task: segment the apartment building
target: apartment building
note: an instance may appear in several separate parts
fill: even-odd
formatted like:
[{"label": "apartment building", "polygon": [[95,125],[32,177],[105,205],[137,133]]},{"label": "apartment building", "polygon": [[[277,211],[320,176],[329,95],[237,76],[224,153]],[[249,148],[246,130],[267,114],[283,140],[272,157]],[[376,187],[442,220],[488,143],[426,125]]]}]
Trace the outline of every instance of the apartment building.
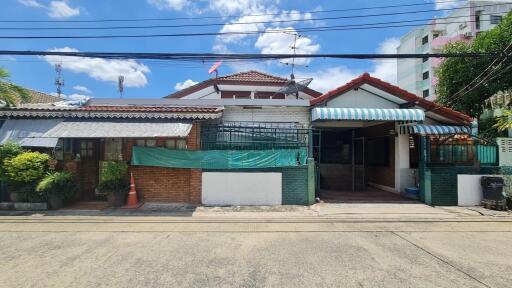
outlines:
[{"label": "apartment building", "polygon": [[[470,41],[482,31],[490,30],[502,21],[503,16],[512,10],[512,2],[504,0],[495,0],[491,1],[469,1],[462,6],[446,16],[432,19],[427,25],[415,29],[400,38],[400,45],[397,49],[398,53],[439,53],[447,43],[454,41]],[[398,86],[403,89],[422,97],[432,101],[436,100],[436,89],[437,79],[435,75],[435,69],[442,63],[442,58],[425,58],[421,59],[398,59],[397,72]]]}]

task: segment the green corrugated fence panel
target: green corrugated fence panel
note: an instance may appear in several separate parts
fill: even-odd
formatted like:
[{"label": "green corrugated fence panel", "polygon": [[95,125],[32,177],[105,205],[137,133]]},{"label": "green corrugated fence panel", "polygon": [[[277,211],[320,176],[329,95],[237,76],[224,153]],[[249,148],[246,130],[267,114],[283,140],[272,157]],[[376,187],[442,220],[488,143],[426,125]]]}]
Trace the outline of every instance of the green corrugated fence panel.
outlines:
[{"label": "green corrugated fence panel", "polygon": [[150,166],[176,168],[192,168],[215,169],[245,169],[282,167],[293,167],[305,165],[307,157],[307,148],[293,149],[271,150],[245,150],[241,151],[231,150],[207,150],[209,151],[174,150],[156,147],[139,147],[135,146],[132,150],[132,165],[139,166]]},{"label": "green corrugated fence panel", "polygon": [[480,145],[476,145],[476,147],[478,158],[481,164],[492,164],[497,163],[497,150],[496,146]]}]

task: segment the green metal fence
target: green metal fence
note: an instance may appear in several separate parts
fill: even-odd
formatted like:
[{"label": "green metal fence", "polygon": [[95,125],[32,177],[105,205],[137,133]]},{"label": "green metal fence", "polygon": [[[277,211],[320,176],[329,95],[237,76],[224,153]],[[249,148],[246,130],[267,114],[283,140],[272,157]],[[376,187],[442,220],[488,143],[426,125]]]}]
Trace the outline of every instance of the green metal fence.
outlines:
[{"label": "green metal fence", "polygon": [[228,122],[211,125],[203,125],[201,128],[201,150],[261,150],[290,149],[307,148],[311,130],[294,123],[278,123],[248,122]]},{"label": "green metal fence", "polygon": [[465,166],[470,166],[478,163],[481,165],[494,166],[498,165],[498,146],[494,143],[479,139],[473,139],[461,141],[450,141],[446,142],[434,141],[431,139],[427,139],[427,166],[452,166],[456,165]]}]

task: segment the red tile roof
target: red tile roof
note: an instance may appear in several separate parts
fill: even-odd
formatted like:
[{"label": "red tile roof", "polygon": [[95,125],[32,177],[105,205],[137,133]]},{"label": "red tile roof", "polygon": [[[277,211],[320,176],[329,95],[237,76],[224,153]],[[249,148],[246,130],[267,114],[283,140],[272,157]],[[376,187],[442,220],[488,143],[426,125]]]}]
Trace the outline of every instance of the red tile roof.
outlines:
[{"label": "red tile roof", "polygon": [[471,117],[465,114],[440,105],[409,92],[394,85],[371,76],[367,73],[365,73],[360,76],[347,83],[316,98],[309,100],[312,106],[343,94],[353,89],[361,86],[364,84],[368,84],[400,98],[408,102],[414,103],[428,111],[432,111],[437,114],[441,115],[456,121],[468,124],[472,121]]},{"label": "red tile roof", "polygon": [[123,106],[109,106],[83,106],[76,110],[80,111],[84,111],[107,112],[111,111],[114,112],[137,112],[150,113],[154,112],[156,113],[160,112],[173,113],[181,112],[198,113],[215,113],[221,111],[221,108],[217,107],[210,107],[176,106],[131,106],[127,105]]},{"label": "red tile roof", "polygon": [[[288,80],[288,79],[276,76],[253,70],[241,72],[209,79],[189,87],[166,96],[163,98],[180,98],[203,89],[207,87],[212,86],[215,84],[241,85],[274,86],[283,86]],[[317,97],[323,94],[307,87],[303,92],[313,97]]]},{"label": "red tile roof", "polygon": [[288,80],[288,79],[272,75],[257,71],[253,70],[242,72],[224,76],[217,78],[220,80],[238,81],[257,82],[268,82],[285,84]]}]

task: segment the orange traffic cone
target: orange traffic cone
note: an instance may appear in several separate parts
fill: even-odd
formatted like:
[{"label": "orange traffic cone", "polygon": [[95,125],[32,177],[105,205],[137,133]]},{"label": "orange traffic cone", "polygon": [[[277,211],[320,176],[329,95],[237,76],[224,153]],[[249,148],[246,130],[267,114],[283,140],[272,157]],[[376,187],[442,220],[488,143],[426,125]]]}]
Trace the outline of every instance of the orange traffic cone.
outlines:
[{"label": "orange traffic cone", "polygon": [[131,173],[130,186],[130,190],[128,194],[128,197],[127,204],[122,207],[122,209],[134,209],[138,208],[143,205],[142,201],[140,204],[138,201],[137,192],[136,192],[134,180],[133,173]]}]

